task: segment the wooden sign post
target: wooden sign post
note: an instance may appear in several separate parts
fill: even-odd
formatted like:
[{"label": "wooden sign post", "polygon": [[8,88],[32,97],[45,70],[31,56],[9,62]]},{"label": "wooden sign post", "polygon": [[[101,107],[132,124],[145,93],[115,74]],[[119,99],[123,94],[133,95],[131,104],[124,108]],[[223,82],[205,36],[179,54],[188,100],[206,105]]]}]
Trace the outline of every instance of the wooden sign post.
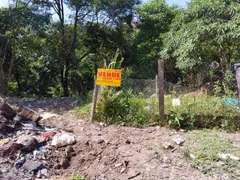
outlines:
[{"label": "wooden sign post", "polygon": [[94,87],[93,100],[92,109],[90,119],[91,123],[93,121],[95,114],[95,110],[97,106],[97,102],[99,90],[99,86],[114,86],[116,87],[121,86],[121,70],[119,69],[98,69],[97,76],[95,79],[94,83]]}]

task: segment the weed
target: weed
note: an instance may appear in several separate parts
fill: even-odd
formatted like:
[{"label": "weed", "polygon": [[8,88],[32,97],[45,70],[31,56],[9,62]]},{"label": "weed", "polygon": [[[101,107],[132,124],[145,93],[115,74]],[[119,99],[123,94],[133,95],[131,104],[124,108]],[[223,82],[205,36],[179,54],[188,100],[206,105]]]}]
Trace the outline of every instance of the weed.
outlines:
[{"label": "weed", "polygon": [[85,176],[77,174],[76,172],[73,172],[70,178],[70,180],[85,180]]},{"label": "weed", "polygon": [[[231,143],[228,139],[221,135],[221,133],[215,130],[196,130],[186,134],[186,141],[185,148],[185,154],[193,154],[195,155],[195,159],[189,159],[194,167],[209,175],[218,175],[223,173],[228,174],[228,176],[234,179],[240,175],[238,170],[240,167],[240,162],[229,159],[225,160],[221,160],[218,155],[218,153],[228,153],[232,154],[236,156],[240,156],[240,154],[237,148],[233,147]],[[217,165],[218,162],[222,163],[221,165]],[[185,156],[189,157],[189,155]]]}]

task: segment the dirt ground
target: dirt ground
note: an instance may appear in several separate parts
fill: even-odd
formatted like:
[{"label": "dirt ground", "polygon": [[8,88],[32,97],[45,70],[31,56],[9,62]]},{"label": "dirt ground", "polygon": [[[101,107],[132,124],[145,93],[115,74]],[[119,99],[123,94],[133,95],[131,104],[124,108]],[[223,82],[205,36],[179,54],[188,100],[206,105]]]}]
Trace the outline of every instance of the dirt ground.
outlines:
[{"label": "dirt ground", "polygon": [[[172,138],[180,136],[184,137],[187,132],[171,130],[163,127],[149,127],[141,129],[130,127],[124,127],[115,125],[107,126],[102,123],[91,123],[86,119],[80,119],[76,116],[69,106],[76,102],[73,99],[69,100],[64,100],[63,104],[60,99],[55,101],[55,105],[52,109],[52,103],[47,103],[43,104],[38,102],[24,102],[29,105],[45,117],[40,123],[44,125],[54,126],[74,133],[77,137],[77,142],[73,147],[75,152],[71,160],[69,169],[58,169],[57,166],[64,154],[64,149],[57,149],[51,156],[51,166],[53,167],[50,173],[54,179],[68,179],[73,172],[83,175],[86,175],[86,179],[97,180],[123,180],[127,179],[142,180],[157,180],[161,179],[178,180],[192,180],[225,179],[221,177],[211,177],[204,174],[198,170],[192,167],[190,161],[184,156],[184,146],[189,142],[185,142],[180,146],[173,142]],[[162,146],[167,142],[174,146],[173,149],[166,149]],[[55,109],[61,109],[56,113]]]}]

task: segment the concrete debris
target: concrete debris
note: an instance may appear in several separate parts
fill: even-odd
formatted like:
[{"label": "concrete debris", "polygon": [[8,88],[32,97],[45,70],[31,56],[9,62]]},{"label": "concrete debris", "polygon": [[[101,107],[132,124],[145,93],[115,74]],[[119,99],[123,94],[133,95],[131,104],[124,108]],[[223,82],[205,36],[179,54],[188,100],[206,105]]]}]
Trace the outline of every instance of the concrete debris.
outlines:
[{"label": "concrete debris", "polygon": [[181,145],[186,141],[181,137],[175,137],[177,138],[173,138],[173,140],[176,144]]}]

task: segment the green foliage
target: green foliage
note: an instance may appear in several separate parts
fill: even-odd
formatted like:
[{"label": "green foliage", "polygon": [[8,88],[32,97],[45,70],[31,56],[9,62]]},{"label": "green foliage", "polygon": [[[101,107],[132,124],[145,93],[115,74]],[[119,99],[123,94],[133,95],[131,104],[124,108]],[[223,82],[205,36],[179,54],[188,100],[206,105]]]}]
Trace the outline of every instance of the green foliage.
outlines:
[{"label": "green foliage", "polygon": [[233,98],[237,96],[237,86],[236,79],[234,75],[231,71],[227,70],[224,74],[224,77],[222,81],[220,82],[219,80],[215,82],[214,88],[213,91],[216,96],[223,96],[231,98]]},{"label": "green foliage", "polygon": [[85,176],[77,174],[76,172],[73,172],[70,178],[70,180],[85,180]]},{"label": "green foliage", "polygon": [[240,7],[238,2],[229,0],[192,0],[189,4],[188,8],[183,10],[177,10],[176,15],[170,27],[170,31],[164,35],[164,47],[160,54],[166,63],[174,63],[179,70],[184,74],[192,73],[197,74],[200,72],[206,75],[210,74],[210,65],[214,60],[220,64],[219,70],[224,73],[230,64],[239,60],[239,53],[237,53],[239,44],[240,33],[239,28],[239,20]]},{"label": "green foliage", "polygon": [[162,34],[168,32],[171,22],[174,17],[174,8],[168,6],[165,1],[161,0],[152,0],[148,3],[144,3],[136,7],[136,11],[138,15],[138,19],[140,23],[132,34],[132,39],[131,37],[132,42],[130,56],[125,63],[127,62],[130,63],[133,68],[132,78],[141,79],[154,78],[156,74],[157,66],[157,61],[160,57],[159,58],[159,53],[162,49],[163,45],[163,41]]},{"label": "green foliage", "polygon": [[110,124],[115,123],[123,125],[128,125],[141,126],[149,124],[158,120],[158,117],[154,108],[149,108],[152,104],[150,99],[146,99],[133,95],[131,91],[129,90],[125,90],[117,91],[116,89],[110,88],[112,89],[106,88],[103,92],[101,96],[101,98],[97,106],[97,110],[96,117],[99,120],[105,121]]},{"label": "green foliage", "polygon": [[222,128],[231,131],[235,131],[240,129],[240,125],[238,115],[238,108],[225,104],[223,100],[220,98],[212,96],[197,94],[186,94],[180,98],[181,100],[181,106],[173,107],[171,102],[173,97],[169,95],[165,97],[165,105],[166,103],[165,110],[168,115],[167,120],[168,118],[168,126],[171,128],[175,128],[177,129],[182,128],[186,129],[203,128]]}]

